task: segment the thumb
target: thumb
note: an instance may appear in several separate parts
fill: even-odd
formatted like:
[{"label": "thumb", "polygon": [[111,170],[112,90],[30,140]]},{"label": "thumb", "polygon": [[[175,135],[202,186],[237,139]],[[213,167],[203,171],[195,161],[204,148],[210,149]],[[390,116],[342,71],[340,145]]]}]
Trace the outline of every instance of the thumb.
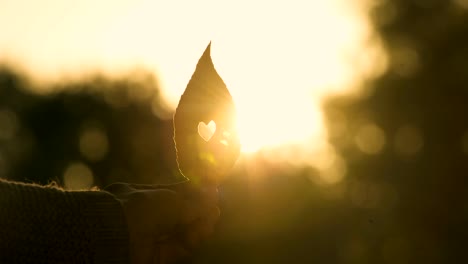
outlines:
[{"label": "thumb", "polygon": [[112,194],[117,197],[120,197],[125,196],[131,192],[135,191],[135,189],[128,184],[127,183],[117,182],[118,183],[113,183],[103,188],[103,190],[108,192]]}]

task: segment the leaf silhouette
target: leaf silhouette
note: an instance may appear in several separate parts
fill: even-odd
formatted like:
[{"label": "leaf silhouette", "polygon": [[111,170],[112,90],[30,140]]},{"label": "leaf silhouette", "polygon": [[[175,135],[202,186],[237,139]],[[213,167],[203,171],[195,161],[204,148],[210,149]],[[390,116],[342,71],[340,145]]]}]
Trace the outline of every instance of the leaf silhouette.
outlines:
[{"label": "leaf silhouette", "polygon": [[232,167],[238,158],[240,150],[240,145],[236,129],[236,112],[233,100],[224,82],[215,69],[210,55],[211,41],[200,58],[193,75],[180,99],[174,118],[174,139],[176,147],[178,167],[182,174],[196,183],[218,183]]}]

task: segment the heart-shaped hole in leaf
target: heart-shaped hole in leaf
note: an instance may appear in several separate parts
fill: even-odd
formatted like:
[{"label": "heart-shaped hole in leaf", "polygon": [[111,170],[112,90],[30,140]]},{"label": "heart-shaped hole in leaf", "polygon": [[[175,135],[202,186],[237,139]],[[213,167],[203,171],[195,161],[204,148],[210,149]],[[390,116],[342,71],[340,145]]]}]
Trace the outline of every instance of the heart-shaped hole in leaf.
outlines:
[{"label": "heart-shaped hole in leaf", "polygon": [[203,122],[199,122],[198,127],[198,133],[202,139],[203,138],[205,141],[209,141],[212,137],[216,131],[216,123],[212,120],[207,124],[206,124]]}]

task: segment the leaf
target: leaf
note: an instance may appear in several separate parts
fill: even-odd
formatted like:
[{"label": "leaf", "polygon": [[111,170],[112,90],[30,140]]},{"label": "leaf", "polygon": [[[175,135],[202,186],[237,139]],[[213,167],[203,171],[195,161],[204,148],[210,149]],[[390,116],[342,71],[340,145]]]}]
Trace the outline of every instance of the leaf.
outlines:
[{"label": "leaf", "polygon": [[203,184],[207,182],[217,184],[227,174],[237,160],[240,150],[240,145],[236,129],[236,112],[233,100],[224,82],[215,69],[210,55],[211,43],[210,43],[199,60],[193,75],[180,99],[174,118],[174,139],[176,147],[178,167],[182,174],[196,183]]}]

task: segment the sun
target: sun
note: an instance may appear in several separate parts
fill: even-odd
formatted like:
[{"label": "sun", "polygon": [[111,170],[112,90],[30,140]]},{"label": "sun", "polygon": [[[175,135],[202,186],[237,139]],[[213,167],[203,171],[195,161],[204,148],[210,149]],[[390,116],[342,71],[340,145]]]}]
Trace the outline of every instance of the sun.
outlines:
[{"label": "sun", "polygon": [[[323,125],[322,114],[318,104],[315,104],[311,98],[306,96],[302,97],[297,94],[277,94],[272,96],[254,97],[250,100],[238,99],[238,130],[243,152],[254,152],[263,148],[274,147],[301,142],[310,139],[319,139],[323,130]],[[264,98],[264,100],[255,100],[255,98]]]},{"label": "sun", "polygon": [[[347,64],[345,55],[362,40],[364,32],[363,25],[350,16],[337,1],[299,1],[292,4],[287,2],[268,4],[268,12],[260,12],[265,5],[252,5],[246,15],[234,25],[220,22],[218,33],[213,39],[212,54],[214,65],[232,93],[238,112],[238,126],[243,152],[254,152],[264,148],[270,148],[315,141],[326,141],[326,130],[324,123],[321,103],[326,96],[352,86],[355,79],[356,66]],[[241,5],[233,6],[234,12],[238,8],[243,10]],[[242,28],[242,31],[229,30],[233,28]],[[315,146],[307,145],[308,149]],[[258,23],[259,18],[263,23]]]}]

